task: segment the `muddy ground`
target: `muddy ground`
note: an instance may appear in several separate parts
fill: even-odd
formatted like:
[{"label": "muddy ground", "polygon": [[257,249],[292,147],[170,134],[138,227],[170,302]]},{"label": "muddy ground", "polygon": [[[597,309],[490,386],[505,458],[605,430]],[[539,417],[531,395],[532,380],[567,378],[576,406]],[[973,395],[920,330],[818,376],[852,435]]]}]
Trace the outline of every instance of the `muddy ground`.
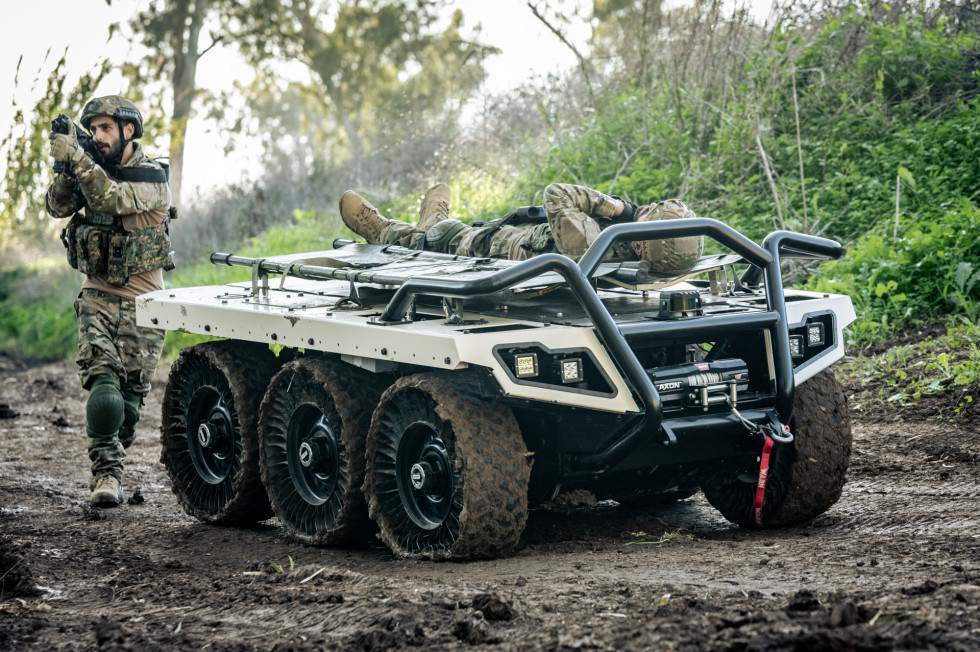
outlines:
[{"label": "muddy ground", "polygon": [[[601,502],[598,506],[534,512],[515,557],[462,564],[397,560],[378,542],[353,549],[310,548],[289,541],[273,520],[247,530],[202,525],[181,512],[159,459],[159,415],[165,369],[159,370],[127,468],[127,505],[113,510],[89,509],[83,398],[71,363],[32,363],[0,353],[0,650],[367,650],[418,647],[446,649],[762,650],[980,650],[980,440],[975,425],[952,426],[922,414],[855,413],[855,451],[843,497],[831,510],[804,527],[760,532],[739,529],[722,520],[700,495],[666,508],[644,509]],[[868,388],[851,387],[857,405]]]}]

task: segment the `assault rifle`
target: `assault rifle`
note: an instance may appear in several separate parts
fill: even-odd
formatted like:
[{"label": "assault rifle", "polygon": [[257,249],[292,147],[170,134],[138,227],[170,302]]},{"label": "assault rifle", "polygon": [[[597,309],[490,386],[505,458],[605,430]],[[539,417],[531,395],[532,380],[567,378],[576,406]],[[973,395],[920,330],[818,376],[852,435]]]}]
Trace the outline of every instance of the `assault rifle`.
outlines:
[{"label": "assault rifle", "polygon": [[[92,157],[95,162],[101,166],[105,167],[105,161],[94,139],[89,135],[85,129],[81,127],[76,122],[75,127],[76,137],[81,148]],[[69,118],[63,114],[59,114],[59,116],[51,122],[51,130],[56,133],[68,135],[69,131]],[[53,166],[54,173],[70,172],[66,162],[62,161],[56,161]]]},{"label": "assault rifle", "polygon": [[[101,167],[111,176],[124,181],[149,182],[169,182],[170,172],[168,165],[161,163],[162,169],[154,169],[143,167],[125,167],[108,164],[105,160],[93,138],[89,135],[85,129],[74,122],[76,137],[80,147]],[[69,118],[62,113],[52,121],[51,128],[53,132],[67,135],[69,131]],[[70,174],[70,170],[64,161],[56,161],[53,166],[54,173],[64,172]]]}]

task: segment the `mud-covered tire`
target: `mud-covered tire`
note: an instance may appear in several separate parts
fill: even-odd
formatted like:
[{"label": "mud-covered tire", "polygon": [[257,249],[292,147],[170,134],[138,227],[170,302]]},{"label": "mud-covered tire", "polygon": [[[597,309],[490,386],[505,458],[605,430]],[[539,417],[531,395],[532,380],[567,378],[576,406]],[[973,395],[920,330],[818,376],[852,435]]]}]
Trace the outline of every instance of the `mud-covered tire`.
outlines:
[{"label": "mud-covered tire", "polygon": [[380,385],[366,372],[349,366],[320,359],[306,358],[287,363],[272,380],[261,404],[259,425],[261,474],[272,506],[287,533],[296,540],[313,545],[347,544],[370,538],[377,529],[368,516],[363,493],[365,439],[373,409],[381,393]]},{"label": "mud-covered tire", "polygon": [[[792,444],[776,444],[772,451],[762,512],[762,527],[781,527],[805,522],[824,512],[837,502],[842,491],[851,454],[852,438],[848,406],[842,385],[830,370],[823,370],[796,388],[793,415],[789,425],[794,437]],[[709,502],[729,520],[742,526],[756,528],[754,509],[756,482],[736,480],[726,485],[703,489]]]},{"label": "mud-covered tire", "polygon": [[259,475],[257,426],[260,399],[279,363],[267,346],[237,341],[219,341],[200,344],[184,350],[172,366],[163,400],[161,435],[161,462],[165,465],[178,501],[187,513],[205,522],[232,524],[250,523],[271,518],[272,511]]},{"label": "mud-covered tire", "polygon": [[367,442],[365,490],[372,518],[378,523],[381,539],[398,556],[437,559],[493,558],[513,552],[526,523],[528,511],[527,495],[530,470],[526,448],[514,415],[507,406],[480,398],[473,377],[465,372],[425,373],[401,378],[385,391],[373,416]]}]

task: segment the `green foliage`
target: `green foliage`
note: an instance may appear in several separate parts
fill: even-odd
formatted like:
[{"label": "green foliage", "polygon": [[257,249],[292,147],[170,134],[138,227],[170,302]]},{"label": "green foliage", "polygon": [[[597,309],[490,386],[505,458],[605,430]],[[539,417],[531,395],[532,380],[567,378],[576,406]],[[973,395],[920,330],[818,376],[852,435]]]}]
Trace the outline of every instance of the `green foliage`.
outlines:
[{"label": "green foliage", "polygon": [[980,327],[976,323],[950,327],[944,334],[913,343],[889,347],[878,355],[860,356],[845,363],[841,372],[867,386],[881,386],[873,400],[882,404],[907,405],[926,396],[950,396],[952,407],[944,416],[955,419],[967,405],[980,398]]},{"label": "green foliage", "polygon": [[[8,134],[0,142],[0,152],[5,152],[5,170],[0,181],[0,253],[6,253],[27,243],[34,244],[51,236],[60,226],[48,217],[45,211],[45,191],[52,178],[47,138],[51,121],[61,112],[76,121],[83,106],[95,88],[109,72],[109,62],[82,76],[75,88],[65,89],[67,49],[57,61],[42,83],[40,70],[31,85],[44,84],[44,93],[31,109],[16,106]],[[19,57],[14,86],[20,85],[21,62]]]},{"label": "green foliage", "polygon": [[974,289],[980,281],[980,267],[975,268],[972,262],[960,262],[956,266],[952,282],[947,283],[943,290],[943,298],[958,305],[964,311],[967,324],[976,324],[980,315],[980,303],[975,298]]},{"label": "green foliage", "polygon": [[[583,183],[642,202],[680,196],[700,215],[719,218],[757,241],[777,227],[832,237],[850,245],[846,259],[825,265],[807,287],[852,295],[859,317],[848,333],[859,344],[882,343],[908,324],[946,312],[962,312],[968,321],[976,321],[980,286],[975,270],[980,268],[980,218],[975,202],[980,193],[979,33],[953,27],[933,12],[905,13],[851,6],[822,24],[777,27],[768,42],[758,41],[741,51],[741,58],[725,64],[727,93],[707,76],[697,85],[666,66],[647,65],[642,83],[632,78],[607,91],[598,106],[575,126],[550,133],[550,148],[521,179],[516,195],[528,195],[551,181]],[[632,4],[606,4],[600,17],[625,16]],[[684,39],[683,27],[674,38]]]},{"label": "green foliage", "polygon": [[10,349],[31,357],[64,359],[73,356],[77,347],[77,330],[73,305],[80,285],[78,273],[68,267],[63,256],[42,259],[22,268],[4,270],[0,277],[0,349]]},{"label": "green foliage", "polygon": [[630,86],[608,95],[593,116],[573,128],[551,134],[552,142],[546,156],[538,162],[522,177],[515,193],[516,201],[529,197],[539,197],[544,186],[555,181],[585,185],[628,198],[635,202],[649,202],[683,194],[689,176],[701,174],[699,157],[692,156],[693,143],[683,127],[688,105],[677,106],[667,87],[661,86],[646,89]]},{"label": "green foliage", "polygon": [[880,344],[886,341],[899,329],[913,321],[930,319],[941,313],[964,311],[971,322],[976,323],[976,313],[980,295],[979,275],[974,271],[980,264],[980,210],[965,199],[951,205],[943,205],[941,213],[930,220],[920,220],[909,227],[895,239],[886,227],[876,229],[853,245],[842,260],[826,263],[807,285],[811,290],[849,294],[857,307],[858,320],[851,328],[851,338],[861,344]]}]

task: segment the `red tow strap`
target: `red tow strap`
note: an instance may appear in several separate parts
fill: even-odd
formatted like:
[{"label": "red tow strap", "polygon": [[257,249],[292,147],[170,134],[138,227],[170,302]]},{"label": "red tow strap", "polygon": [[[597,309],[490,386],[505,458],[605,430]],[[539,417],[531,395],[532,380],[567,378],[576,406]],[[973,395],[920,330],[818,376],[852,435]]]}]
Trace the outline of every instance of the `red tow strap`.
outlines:
[{"label": "red tow strap", "polygon": [[774,443],[773,438],[767,434],[761,457],[760,467],[754,506],[755,523],[758,528],[763,528],[762,511],[769,466],[770,456]]}]

